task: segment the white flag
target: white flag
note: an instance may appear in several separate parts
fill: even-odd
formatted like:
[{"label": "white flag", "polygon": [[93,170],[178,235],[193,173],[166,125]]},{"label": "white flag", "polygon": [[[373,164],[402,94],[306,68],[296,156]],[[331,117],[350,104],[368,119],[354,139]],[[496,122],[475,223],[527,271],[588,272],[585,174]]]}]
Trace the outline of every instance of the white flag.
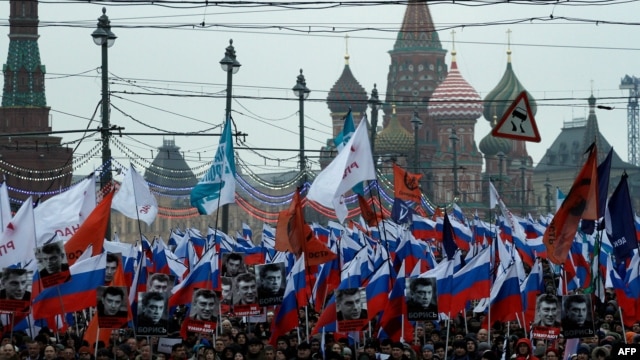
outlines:
[{"label": "white flag", "polygon": [[0,227],[1,227],[0,231],[4,231],[5,228],[9,223],[12,217],[11,212],[9,195],[8,194],[8,188],[5,180],[0,187],[0,220],[1,222]]},{"label": "white flag", "polygon": [[198,209],[199,214],[204,215],[208,215],[217,210],[220,206],[235,202],[235,162],[233,146],[231,134],[231,120],[227,119],[218,147],[211,166],[197,185],[192,189],[190,198],[191,205]]},{"label": "white flag", "polygon": [[80,227],[80,226],[95,207],[95,180],[92,174],[63,192],[48,199],[38,205],[34,210],[37,241],[37,246],[42,246],[56,234],[61,240],[65,241],[71,238]]},{"label": "white flag", "polygon": [[0,239],[0,269],[21,263],[24,268],[24,264],[35,260],[36,236],[34,222],[34,213],[33,209],[32,198],[28,197],[24,202],[21,207],[7,226]]},{"label": "white flag", "polygon": [[372,180],[376,178],[374,164],[367,132],[366,121],[361,120],[355,132],[343,150],[336,157],[315,179],[308,192],[307,199],[314,201],[326,207],[333,208],[340,222],[344,222],[348,212],[343,197],[344,193],[360,182],[367,180]]},{"label": "white flag", "polygon": [[151,225],[155,219],[158,212],[158,206],[156,198],[150,191],[147,183],[139,173],[135,169],[131,163],[129,170],[125,175],[122,183],[119,189],[115,194],[113,198],[111,208],[120,212],[127,217],[143,221],[149,225]]}]

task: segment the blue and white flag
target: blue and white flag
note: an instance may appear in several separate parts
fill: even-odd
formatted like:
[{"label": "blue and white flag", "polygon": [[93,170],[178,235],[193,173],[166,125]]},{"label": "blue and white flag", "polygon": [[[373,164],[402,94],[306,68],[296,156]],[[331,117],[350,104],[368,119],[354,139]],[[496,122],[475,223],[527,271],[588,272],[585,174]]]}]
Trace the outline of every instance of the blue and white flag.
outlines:
[{"label": "blue and white flag", "polygon": [[351,109],[350,108],[345,118],[342,132],[339,133],[333,141],[339,153],[344,147],[351,138],[355,132],[355,127],[354,123]]},{"label": "blue and white flag", "polygon": [[236,172],[233,146],[231,134],[231,121],[229,117],[225,124],[223,132],[211,166],[204,176],[191,192],[191,205],[197,208],[200,215],[208,215],[214,212],[221,206],[235,202],[235,176]]}]

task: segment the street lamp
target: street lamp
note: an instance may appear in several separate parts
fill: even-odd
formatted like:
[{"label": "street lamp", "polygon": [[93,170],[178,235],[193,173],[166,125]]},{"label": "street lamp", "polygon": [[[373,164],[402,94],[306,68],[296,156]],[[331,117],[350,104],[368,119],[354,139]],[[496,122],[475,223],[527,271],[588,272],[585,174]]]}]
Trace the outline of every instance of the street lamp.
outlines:
[{"label": "street lamp", "polygon": [[503,166],[503,161],[505,157],[505,154],[501,151],[500,151],[496,154],[499,160],[499,179],[498,190],[501,195],[500,196],[504,198],[502,194],[502,186]]},{"label": "street lamp", "polygon": [[[93,40],[96,45],[101,46],[102,52],[101,66],[102,94],[101,106],[102,116],[101,132],[102,150],[102,169],[100,179],[100,185],[102,189],[111,184],[112,179],[111,166],[111,152],[109,143],[110,131],[109,113],[110,107],[108,84],[108,48],[114,44],[117,37],[111,30],[110,21],[106,13],[106,8],[102,7],[102,14],[98,19],[97,27],[92,34]],[[109,219],[107,226],[105,237],[111,240],[111,228]]]},{"label": "street lamp", "polygon": [[449,137],[452,143],[453,157],[453,195],[454,199],[459,195],[458,188],[458,176],[457,153],[457,143],[459,139],[456,132],[455,125],[451,128],[451,134]]},{"label": "street lamp", "polygon": [[[225,121],[231,118],[232,82],[233,73],[234,75],[238,72],[241,65],[237,60],[235,50],[233,46],[233,40],[229,39],[229,45],[225,50],[225,55],[221,61],[220,59],[220,64],[223,71],[227,72],[226,97],[226,102]],[[222,220],[221,229],[223,233],[228,233],[229,211],[227,203],[222,208]]]},{"label": "street lamp", "polygon": [[545,180],[544,186],[546,189],[546,202],[547,214],[549,214],[552,212],[551,207],[551,198],[552,200],[551,191],[551,185],[549,175],[548,173]]},{"label": "street lamp", "polygon": [[526,180],[525,176],[526,174],[525,172],[527,168],[526,163],[526,157],[524,157],[521,161],[521,165],[519,169],[521,170],[521,206],[522,216],[525,216],[526,196]]},{"label": "street lamp", "polygon": [[304,100],[308,98],[310,91],[306,86],[306,81],[301,68],[300,73],[297,77],[296,84],[292,89],[295,95],[299,100],[299,125],[300,131],[299,133],[300,151],[299,155],[300,159],[300,170],[302,174],[302,185],[306,184],[306,169],[305,156],[304,133]]},{"label": "street lamp", "polygon": [[[371,147],[372,153],[375,158],[375,139],[377,134],[377,130],[378,112],[382,105],[381,100],[380,102],[376,83],[371,93],[371,98],[367,101],[371,109],[371,127],[370,131]],[[374,162],[374,167],[376,164]]]},{"label": "street lamp", "polygon": [[419,117],[417,108],[415,108],[413,116],[410,122],[412,123],[414,131],[414,163],[413,165],[415,174],[419,172],[419,158],[418,135],[418,131],[421,127],[423,123]]}]

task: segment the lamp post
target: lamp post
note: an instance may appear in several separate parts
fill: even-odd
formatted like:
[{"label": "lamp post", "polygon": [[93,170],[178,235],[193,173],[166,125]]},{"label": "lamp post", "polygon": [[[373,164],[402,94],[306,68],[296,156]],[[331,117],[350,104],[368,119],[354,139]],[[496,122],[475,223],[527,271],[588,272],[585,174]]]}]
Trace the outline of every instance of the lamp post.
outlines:
[{"label": "lamp post", "polygon": [[[233,46],[233,40],[229,39],[229,45],[225,50],[225,55],[221,61],[219,62],[223,71],[227,72],[226,95],[226,99],[225,122],[231,117],[232,84],[233,73],[234,75],[238,72],[241,65],[237,60],[235,50]],[[229,214],[228,203],[222,206],[222,221],[221,228],[222,232],[227,233],[228,231]]]},{"label": "lamp post", "polygon": [[[110,133],[110,123],[109,119],[110,107],[108,84],[108,48],[113,46],[117,37],[111,30],[110,21],[106,13],[106,8],[102,7],[102,14],[98,19],[97,27],[91,35],[95,44],[101,47],[101,68],[102,96],[101,105],[102,121],[101,126],[102,156],[102,169],[100,179],[101,190],[112,183],[111,164],[111,153],[109,141]],[[106,239],[111,239],[110,219],[107,224],[107,229],[105,235]]]},{"label": "lamp post", "polygon": [[[368,102],[371,109],[371,127],[370,131],[371,147],[372,154],[375,159],[375,139],[377,134],[377,130],[378,112],[381,107],[382,103],[379,99],[378,91],[375,83],[374,87],[371,92],[371,96]],[[374,166],[376,166],[376,162],[374,162]]]},{"label": "lamp post", "polygon": [[526,164],[526,157],[521,160],[520,172],[521,170],[521,207],[522,211],[521,215],[525,217],[526,197],[526,184],[525,171],[527,167]]},{"label": "lamp post", "polygon": [[500,194],[500,196],[504,198],[504,197],[502,194],[502,182],[503,166],[503,162],[505,155],[502,151],[501,151],[497,153],[497,156],[499,160],[499,179],[498,190]]},{"label": "lamp post", "polygon": [[415,174],[419,172],[419,156],[418,135],[418,131],[421,127],[423,123],[419,117],[417,108],[415,108],[413,116],[410,122],[412,123],[414,131],[414,160],[413,165]]},{"label": "lamp post", "polygon": [[304,101],[308,98],[310,91],[306,86],[306,81],[301,68],[300,73],[297,77],[296,84],[292,89],[295,95],[299,100],[299,141],[300,151],[299,155],[300,159],[300,170],[302,174],[302,185],[304,186],[307,178],[306,173],[305,148],[304,141]]},{"label": "lamp post", "polygon": [[547,174],[545,181],[544,186],[546,189],[546,202],[547,214],[553,213],[551,211],[551,185],[549,177],[549,174]]},{"label": "lamp post", "polygon": [[459,139],[456,132],[455,125],[451,128],[451,134],[449,137],[452,143],[453,157],[453,195],[454,199],[459,195],[458,186],[458,176],[457,153],[457,143]]}]

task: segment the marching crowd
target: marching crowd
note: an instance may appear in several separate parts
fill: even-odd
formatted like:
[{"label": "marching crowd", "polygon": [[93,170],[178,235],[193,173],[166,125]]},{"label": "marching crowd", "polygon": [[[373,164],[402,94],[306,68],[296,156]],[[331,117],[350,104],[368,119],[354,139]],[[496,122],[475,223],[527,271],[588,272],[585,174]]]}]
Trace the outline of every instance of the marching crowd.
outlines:
[{"label": "marching crowd", "polygon": [[611,349],[617,344],[640,344],[640,322],[635,322],[630,329],[625,329],[620,319],[615,299],[611,299],[595,311],[596,336],[579,338],[579,344],[571,349],[566,348],[566,342],[561,333],[555,340],[530,340],[530,332],[520,327],[517,322],[494,323],[489,331],[483,324],[484,315],[471,313],[467,318],[460,317],[446,321],[425,321],[416,323],[413,334],[407,334],[408,341],[398,342],[368,336],[364,341],[357,343],[339,333],[326,333],[307,337],[307,325],[310,330],[317,319],[317,314],[305,313],[304,308],[299,312],[300,328],[277,338],[273,344],[269,344],[273,313],[267,313],[266,322],[245,324],[241,318],[223,316],[215,334],[190,334],[185,338],[179,339],[170,346],[159,347],[160,338],[153,336],[135,336],[131,329],[112,330],[109,343],[98,342],[97,346],[91,347],[75,333],[75,327],[70,327],[65,335],[55,334],[45,327],[33,339],[19,332],[4,335],[0,345],[0,360],[244,360],[303,360],[307,359],[348,360],[492,360],[500,359],[549,360],[564,359],[568,353],[569,359],[582,360],[599,360],[616,359]]}]

